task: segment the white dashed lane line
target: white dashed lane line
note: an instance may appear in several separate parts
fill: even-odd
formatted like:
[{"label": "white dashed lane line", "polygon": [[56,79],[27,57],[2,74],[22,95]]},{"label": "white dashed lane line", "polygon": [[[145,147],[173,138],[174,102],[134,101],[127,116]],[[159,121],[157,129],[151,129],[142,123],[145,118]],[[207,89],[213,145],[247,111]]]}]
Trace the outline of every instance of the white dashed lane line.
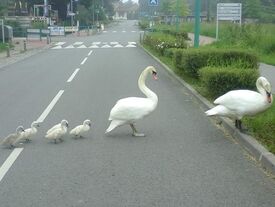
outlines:
[{"label": "white dashed lane line", "polygon": [[71,82],[73,80],[77,73],[80,69],[81,68],[77,68],[70,77],[67,81],[67,82]]},{"label": "white dashed lane line", "polygon": [[17,158],[23,150],[23,148],[15,148],[3,164],[0,169],[0,183],[1,181],[12,165],[16,160]]},{"label": "white dashed lane line", "polygon": [[64,90],[60,90],[57,94],[53,99],[51,102],[43,112],[37,120],[37,122],[43,122],[44,120],[50,112],[54,106],[60,98],[64,92]]},{"label": "white dashed lane line", "polygon": [[87,59],[87,57],[85,57],[83,61],[82,60],[81,65],[85,64],[85,63]]}]

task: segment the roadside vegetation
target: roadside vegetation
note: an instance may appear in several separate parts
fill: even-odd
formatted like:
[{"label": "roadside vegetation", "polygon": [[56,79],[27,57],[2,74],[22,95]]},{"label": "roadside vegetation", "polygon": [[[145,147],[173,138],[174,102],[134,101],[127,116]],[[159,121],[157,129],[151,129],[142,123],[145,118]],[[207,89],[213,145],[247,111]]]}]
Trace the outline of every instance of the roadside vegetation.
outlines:
[{"label": "roadside vegetation", "polygon": [[[259,57],[260,61],[269,64],[275,65],[275,30],[274,24],[244,24],[241,26],[237,24],[223,22],[219,22],[219,39],[220,40],[209,46],[211,47],[220,48],[225,48],[227,47],[244,49],[255,52]],[[206,23],[201,24],[201,29],[200,34],[206,36],[216,38],[216,23],[208,23],[204,22]],[[189,23],[186,23],[182,25],[184,31],[189,32],[194,32],[193,24]]]},{"label": "roadside vegetation", "polygon": [[[274,51],[272,46],[273,37],[270,36],[272,29],[267,26],[252,25],[244,26],[241,29],[235,25],[224,25],[220,30],[220,41],[213,44],[195,49],[188,46],[188,44],[176,44],[178,40],[184,39],[187,43],[187,32],[193,32],[189,23],[179,27],[167,25],[156,25],[145,32],[142,42],[143,46],[151,52],[172,69],[183,79],[211,102],[216,98],[230,90],[239,89],[247,89],[256,90],[255,82],[259,75],[258,62],[263,61],[262,57],[268,59],[268,55],[275,54],[275,37],[274,40]],[[254,117],[247,117],[243,119],[243,123],[248,129],[251,134],[269,150],[275,154],[275,107],[273,103],[272,107],[265,112]],[[202,27],[201,34],[208,36],[215,36],[215,29],[214,32],[211,24],[206,24],[207,29]],[[141,27],[146,28],[146,20],[139,23]],[[261,34],[263,37],[265,33],[267,39],[262,40],[257,40]],[[269,30],[261,33],[257,28]],[[230,32],[230,34],[224,34],[224,30]],[[263,44],[270,39],[270,44]],[[254,43],[259,41],[262,43]]]}]

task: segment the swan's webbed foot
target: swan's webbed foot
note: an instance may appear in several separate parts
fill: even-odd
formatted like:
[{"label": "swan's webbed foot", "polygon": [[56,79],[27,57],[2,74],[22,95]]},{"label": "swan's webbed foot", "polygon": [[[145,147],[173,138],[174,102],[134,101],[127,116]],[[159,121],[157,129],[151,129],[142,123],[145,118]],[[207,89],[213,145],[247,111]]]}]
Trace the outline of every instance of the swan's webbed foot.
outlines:
[{"label": "swan's webbed foot", "polygon": [[132,128],[133,132],[132,136],[139,137],[145,137],[145,134],[141,133],[138,133],[134,125],[135,124],[130,124],[131,128]]},{"label": "swan's webbed foot", "polygon": [[235,120],[235,127],[241,131],[239,132],[246,133],[248,132],[248,129],[243,127],[242,125],[242,121],[240,120]]}]

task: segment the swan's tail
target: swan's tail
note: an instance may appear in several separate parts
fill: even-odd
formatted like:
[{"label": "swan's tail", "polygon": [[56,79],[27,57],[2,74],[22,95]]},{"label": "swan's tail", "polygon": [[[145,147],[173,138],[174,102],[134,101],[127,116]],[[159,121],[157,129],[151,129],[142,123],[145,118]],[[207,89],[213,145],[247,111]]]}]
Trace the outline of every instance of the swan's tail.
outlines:
[{"label": "swan's tail", "polygon": [[211,109],[205,112],[206,115],[208,116],[212,116],[217,115],[217,112],[213,109],[215,108]]},{"label": "swan's tail", "polygon": [[122,125],[124,122],[117,120],[112,120],[109,126],[106,130],[105,133],[108,133],[117,127]]},{"label": "swan's tail", "polygon": [[231,115],[231,111],[227,108],[221,105],[218,105],[213,108],[205,112],[206,115],[209,116],[213,116],[217,115],[222,116],[229,116]]}]

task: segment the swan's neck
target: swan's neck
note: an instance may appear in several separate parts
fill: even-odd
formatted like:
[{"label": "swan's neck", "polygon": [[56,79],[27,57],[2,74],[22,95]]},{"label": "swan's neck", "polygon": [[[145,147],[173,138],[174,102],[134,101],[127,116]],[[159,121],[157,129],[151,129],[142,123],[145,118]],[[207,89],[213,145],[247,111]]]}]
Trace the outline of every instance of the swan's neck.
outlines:
[{"label": "swan's neck", "polygon": [[156,103],[158,102],[158,98],[156,94],[145,85],[145,81],[148,75],[148,71],[146,70],[143,72],[142,72],[139,78],[138,83],[139,88],[142,92],[143,93],[147,96],[146,97],[150,99]]},{"label": "swan's neck", "polygon": [[259,92],[264,98],[268,103],[272,103],[273,102],[273,98],[271,93],[267,93],[269,92],[265,90],[262,83],[263,82],[257,81],[256,84],[257,89]]}]

